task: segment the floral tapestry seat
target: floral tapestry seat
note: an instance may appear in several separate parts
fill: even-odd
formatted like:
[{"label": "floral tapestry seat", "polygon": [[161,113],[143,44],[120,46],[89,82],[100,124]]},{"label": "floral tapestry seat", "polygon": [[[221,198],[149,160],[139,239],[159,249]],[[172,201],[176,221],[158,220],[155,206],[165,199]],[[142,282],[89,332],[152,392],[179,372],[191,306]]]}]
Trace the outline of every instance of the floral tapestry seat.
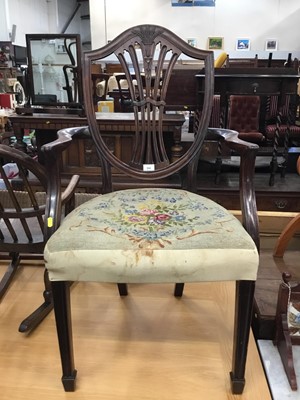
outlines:
[{"label": "floral tapestry seat", "polygon": [[[228,280],[255,280],[258,262],[257,250],[253,241],[236,218],[228,211],[211,200],[184,190],[160,189],[128,189],[96,197],[78,207],[66,218],[58,231],[48,241],[45,252],[45,260],[51,263],[50,279],[55,280],[91,281],[136,283],[141,282],[176,282]],[[230,266],[230,275],[227,271]]]}]

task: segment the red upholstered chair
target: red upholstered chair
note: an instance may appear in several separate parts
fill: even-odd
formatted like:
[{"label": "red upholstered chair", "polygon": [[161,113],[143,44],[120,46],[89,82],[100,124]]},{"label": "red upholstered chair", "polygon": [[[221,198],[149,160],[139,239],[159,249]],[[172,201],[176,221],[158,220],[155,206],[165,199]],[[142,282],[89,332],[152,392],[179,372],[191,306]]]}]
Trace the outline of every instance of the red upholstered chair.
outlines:
[{"label": "red upholstered chair", "polygon": [[[227,123],[227,128],[238,132],[238,137],[242,140],[262,146],[265,144],[265,136],[260,132],[259,127],[260,105],[260,96],[244,95],[231,95],[228,102]],[[218,153],[215,165],[216,167],[216,175],[215,182],[218,183],[221,173],[223,160],[222,153],[222,149],[219,145]]]},{"label": "red upholstered chair", "polygon": [[229,99],[228,118],[227,128],[238,131],[239,133],[238,137],[243,140],[261,145],[263,145],[265,141],[265,137],[263,133],[259,129],[260,100],[260,96],[244,95],[231,95]]}]

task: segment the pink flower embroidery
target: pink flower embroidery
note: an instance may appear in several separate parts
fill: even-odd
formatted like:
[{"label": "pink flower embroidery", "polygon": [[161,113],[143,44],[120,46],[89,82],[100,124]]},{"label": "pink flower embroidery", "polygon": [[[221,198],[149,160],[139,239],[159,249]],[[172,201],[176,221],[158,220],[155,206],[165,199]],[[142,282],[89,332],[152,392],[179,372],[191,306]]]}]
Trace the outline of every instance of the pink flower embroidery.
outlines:
[{"label": "pink flower embroidery", "polygon": [[156,213],[157,213],[157,211],[150,209],[144,209],[140,211],[140,214],[143,215],[152,215]]},{"label": "pink flower embroidery", "polygon": [[127,219],[131,222],[140,222],[144,221],[144,218],[137,216],[131,216]]},{"label": "pink flower embroidery", "polygon": [[165,221],[170,219],[171,217],[169,215],[165,214],[157,214],[156,216],[155,214],[155,219],[159,221]]}]

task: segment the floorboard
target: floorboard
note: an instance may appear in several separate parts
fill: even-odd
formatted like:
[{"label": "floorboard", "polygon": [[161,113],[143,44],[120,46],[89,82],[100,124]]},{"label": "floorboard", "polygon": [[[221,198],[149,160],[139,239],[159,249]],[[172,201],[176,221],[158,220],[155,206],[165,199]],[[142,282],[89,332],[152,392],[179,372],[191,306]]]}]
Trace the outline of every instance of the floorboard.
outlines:
[{"label": "floorboard", "polygon": [[[76,366],[78,370],[77,392],[65,394],[60,381],[61,374],[53,314],[51,313],[33,333],[27,336],[18,332],[18,324],[41,302],[43,268],[37,260],[32,267],[27,259],[22,265],[13,284],[0,305],[1,328],[0,333],[0,391],[2,400],[45,400],[76,399],[133,400],[193,400],[197,399],[214,400],[267,400],[271,398],[254,339],[251,335],[246,376],[246,386],[243,396],[231,396],[229,377],[231,354],[234,287],[232,282],[220,283],[188,284],[182,300],[172,297],[173,286],[169,285],[130,285],[130,295],[124,299],[119,298],[115,285],[92,283],[75,284],[72,289],[72,302]],[[5,269],[0,266],[0,274]]]}]

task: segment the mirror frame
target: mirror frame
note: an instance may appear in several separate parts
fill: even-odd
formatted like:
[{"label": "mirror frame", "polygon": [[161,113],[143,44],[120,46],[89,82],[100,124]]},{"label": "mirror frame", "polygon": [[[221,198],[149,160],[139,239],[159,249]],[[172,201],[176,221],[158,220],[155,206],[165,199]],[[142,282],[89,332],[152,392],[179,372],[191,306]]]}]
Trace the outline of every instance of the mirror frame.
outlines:
[{"label": "mirror frame", "polygon": [[[26,42],[28,61],[28,69],[27,73],[28,81],[28,93],[29,97],[28,101],[28,105],[39,106],[58,107],[62,106],[72,108],[77,108],[82,109],[83,105],[83,99],[82,76],[82,56],[80,34],[26,34]],[[78,64],[73,67],[77,69],[77,92],[78,90],[77,96],[78,100],[70,102],[52,102],[40,101],[36,99],[36,93],[34,93],[33,65],[32,58],[31,41],[40,41],[45,40],[47,41],[55,39],[65,40],[68,39],[74,39],[76,42],[76,60],[73,60]],[[72,62],[72,59],[70,59],[70,66]]]}]

